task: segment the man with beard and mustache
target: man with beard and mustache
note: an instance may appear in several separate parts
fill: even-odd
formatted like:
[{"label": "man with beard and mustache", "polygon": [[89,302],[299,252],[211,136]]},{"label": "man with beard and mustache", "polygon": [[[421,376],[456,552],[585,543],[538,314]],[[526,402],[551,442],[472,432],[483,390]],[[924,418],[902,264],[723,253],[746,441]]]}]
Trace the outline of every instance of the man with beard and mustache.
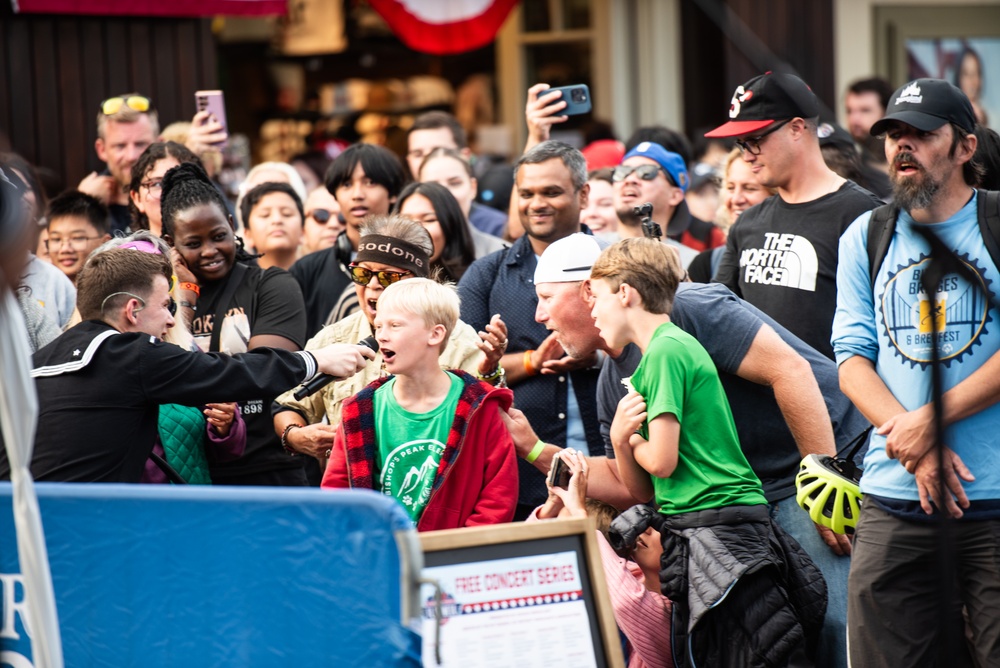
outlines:
[{"label": "man with beard and mustache", "polygon": [[836,272],[839,237],[857,216],[881,204],[875,196],[829,169],[823,158],[816,129],[821,105],[805,82],[793,75],[769,73],[753,78],[735,90],[729,115],[731,121],[704,135],[708,137],[736,137],[745,162],[762,185],[777,189],[777,195],[744,212],[730,231],[727,246],[715,278],[822,353],[833,359],[830,335],[836,303]]},{"label": "man with beard and mustache", "polygon": [[[874,265],[868,251],[869,227],[879,224],[883,211],[860,216],[841,239],[837,312],[832,336],[843,390],[878,430],[872,435],[860,487],[865,496],[858,525],[849,583],[848,629],[851,658],[855,665],[972,665],[964,650],[963,604],[969,620],[976,665],[1000,665],[1000,482],[1000,445],[995,437],[1000,418],[1000,311],[993,302],[1000,277],[982,232],[987,210],[998,216],[996,193],[977,191],[975,116],[968,98],[956,87],[942,80],[918,79],[895,91],[886,116],[872,126],[873,135],[884,135],[894,196],[891,236],[883,261]],[[929,264],[929,243],[917,230],[922,227],[934,232],[964,271],[947,269],[930,295],[920,281]],[[934,345],[940,350],[943,379],[943,439],[935,438],[930,367]],[[944,573],[934,567],[942,539],[936,518],[950,515],[955,573]]]}]

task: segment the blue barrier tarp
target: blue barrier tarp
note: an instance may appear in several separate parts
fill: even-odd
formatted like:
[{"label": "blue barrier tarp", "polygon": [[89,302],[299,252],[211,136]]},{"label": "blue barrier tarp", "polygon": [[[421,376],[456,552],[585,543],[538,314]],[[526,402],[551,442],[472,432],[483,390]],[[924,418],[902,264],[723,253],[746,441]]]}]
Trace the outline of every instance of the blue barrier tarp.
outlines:
[{"label": "blue barrier tarp", "polygon": [[[37,484],[67,666],[179,666],[402,665],[419,663],[419,639],[401,622],[401,559],[394,532],[413,530],[401,506],[378,493],[305,489],[158,486],[153,485]],[[0,664],[18,665],[15,653],[30,659],[30,642],[18,607],[23,598],[14,539],[10,484],[0,484]]]}]

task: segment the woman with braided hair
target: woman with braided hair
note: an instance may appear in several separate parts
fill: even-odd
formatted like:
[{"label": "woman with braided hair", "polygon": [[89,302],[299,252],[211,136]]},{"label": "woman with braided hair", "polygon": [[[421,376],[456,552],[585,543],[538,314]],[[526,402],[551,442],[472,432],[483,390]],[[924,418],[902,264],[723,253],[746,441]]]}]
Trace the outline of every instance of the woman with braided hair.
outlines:
[{"label": "woman with braided hair", "polygon": [[[181,290],[180,305],[190,323],[194,340],[202,350],[235,354],[261,347],[300,350],[305,341],[306,329],[305,309],[299,285],[288,273],[276,266],[262,270],[235,235],[233,223],[222,198],[200,166],[185,162],[164,174],[161,197],[162,237],[172,248],[171,257]],[[215,484],[302,486],[307,484],[301,461],[285,452],[271,426],[270,408],[273,396],[240,403],[240,411],[247,424],[247,444],[244,456],[233,462],[213,464],[210,476]]]}]

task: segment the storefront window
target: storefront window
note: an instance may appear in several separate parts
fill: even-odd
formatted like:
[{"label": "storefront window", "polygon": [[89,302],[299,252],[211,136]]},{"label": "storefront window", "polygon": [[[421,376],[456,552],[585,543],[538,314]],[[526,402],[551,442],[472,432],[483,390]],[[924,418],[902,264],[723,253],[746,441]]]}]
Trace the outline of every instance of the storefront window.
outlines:
[{"label": "storefront window", "polygon": [[533,0],[529,2],[522,3],[522,28],[524,33],[547,32],[557,32],[567,30],[585,30],[591,28],[591,0]]}]

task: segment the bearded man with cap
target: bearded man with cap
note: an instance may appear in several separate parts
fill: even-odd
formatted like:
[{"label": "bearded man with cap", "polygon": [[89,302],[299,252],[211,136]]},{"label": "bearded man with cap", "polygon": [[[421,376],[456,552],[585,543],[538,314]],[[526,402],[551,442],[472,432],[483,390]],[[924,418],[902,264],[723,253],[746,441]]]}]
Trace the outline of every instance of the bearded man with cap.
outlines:
[{"label": "bearded man with cap", "polygon": [[638,217],[633,211],[634,207],[647,202],[653,204],[652,221],[659,224],[665,238],[676,243],[682,264],[686,268],[697,252],[724,245],[726,236],[723,231],[711,223],[695,218],[689,210],[684,197],[690,187],[690,178],[683,157],[654,142],[644,141],[625,154],[620,164],[614,168],[612,175],[615,210],[625,229],[620,230],[623,237],[643,235]]},{"label": "bearded man with cap", "polygon": [[[361,226],[358,253],[349,268],[361,310],[323,329],[307,342],[305,349],[321,348],[335,342],[356,343],[372,335],[378,300],[385,287],[397,281],[415,277],[429,278],[433,242],[422,225],[402,216],[371,216]],[[386,374],[381,353],[377,353],[373,361],[356,375],[330,383],[319,391],[300,400],[294,398],[293,389],[278,397],[274,405],[274,427],[288,453],[308,454],[324,462],[329,456],[340,420],[343,401]],[[482,337],[466,323],[459,321],[440,356],[441,366],[450,369],[460,369],[496,384],[502,384],[503,376],[498,367],[499,358],[506,347],[506,328],[502,322],[491,323]]]},{"label": "bearded man with cap", "polygon": [[836,274],[839,237],[857,216],[881,204],[876,196],[830,170],[823,159],[816,130],[821,104],[805,82],[794,75],[767,73],[738,86],[733,96],[729,122],[704,135],[708,137],[736,137],[744,159],[763,186],[777,189],[777,195],[744,212],[729,233],[727,248],[714,279],[778,321],[811,346],[833,359],[830,337],[836,302]]},{"label": "bearded man with cap", "polygon": [[[883,135],[894,197],[893,205],[859,217],[841,239],[838,275],[838,307],[832,335],[843,389],[878,430],[872,435],[860,487],[864,495],[849,582],[848,632],[852,662],[867,666],[925,665],[972,665],[966,655],[962,606],[967,614],[976,666],[1000,666],[1000,442],[996,436],[1000,418],[1000,313],[995,302],[1000,276],[986,225],[989,216],[1000,216],[997,193],[973,189],[978,177],[976,123],[971,102],[958,88],[943,80],[917,79],[895,91],[884,117],[872,126],[872,135]],[[930,231],[956,256],[930,296],[920,281],[929,266],[930,246],[924,232]],[[939,346],[943,379],[943,436],[935,439],[930,368],[934,344]],[[936,567],[942,541],[940,525],[933,519],[950,514],[953,574]]]}]

